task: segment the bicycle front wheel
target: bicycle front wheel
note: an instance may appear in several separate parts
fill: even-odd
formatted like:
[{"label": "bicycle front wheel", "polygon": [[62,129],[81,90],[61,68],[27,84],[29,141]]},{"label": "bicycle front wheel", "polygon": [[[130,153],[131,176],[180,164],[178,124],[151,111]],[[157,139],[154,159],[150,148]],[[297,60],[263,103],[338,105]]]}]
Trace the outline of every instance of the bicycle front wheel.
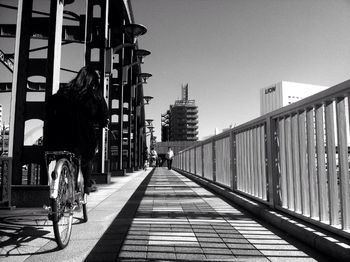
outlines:
[{"label": "bicycle front wheel", "polygon": [[72,208],[72,195],[74,192],[74,187],[71,179],[69,165],[67,160],[57,163],[63,165],[60,169],[59,184],[58,195],[56,199],[51,199],[51,206],[53,214],[53,226],[55,238],[59,248],[62,249],[66,247],[70,239],[72,228],[73,213]]}]

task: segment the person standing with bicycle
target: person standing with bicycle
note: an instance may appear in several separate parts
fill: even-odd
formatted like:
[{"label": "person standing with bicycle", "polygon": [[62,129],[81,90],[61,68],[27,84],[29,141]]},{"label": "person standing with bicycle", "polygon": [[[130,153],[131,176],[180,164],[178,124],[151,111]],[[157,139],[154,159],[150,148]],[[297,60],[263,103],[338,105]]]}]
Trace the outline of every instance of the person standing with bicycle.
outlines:
[{"label": "person standing with bicycle", "polygon": [[46,150],[64,150],[72,152],[81,158],[81,168],[84,179],[84,191],[88,194],[91,190],[91,183],[90,179],[92,170],[92,160],[95,155],[98,142],[97,131],[107,126],[109,117],[107,105],[102,93],[97,72],[91,66],[86,66],[81,68],[76,77],[65,86],[60,88],[57,93],[51,96],[47,101],[45,127],[46,132],[44,138]]}]

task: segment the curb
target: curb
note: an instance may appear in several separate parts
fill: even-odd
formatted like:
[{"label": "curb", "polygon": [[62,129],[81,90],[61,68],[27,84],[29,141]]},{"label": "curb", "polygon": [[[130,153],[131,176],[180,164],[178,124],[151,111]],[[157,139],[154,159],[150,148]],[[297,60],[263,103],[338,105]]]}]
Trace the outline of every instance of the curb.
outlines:
[{"label": "curb", "polygon": [[176,171],[194,181],[222,196],[230,200],[255,216],[262,219],[265,222],[283,231],[320,252],[332,257],[338,261],[350,261],[350,241],[347,240],[317,227],[278,211],[271,209],[265,205],[251,200],[243,196],[237,194],[217,184],[214,184],[196,175],[191,174],[175,168]]}]

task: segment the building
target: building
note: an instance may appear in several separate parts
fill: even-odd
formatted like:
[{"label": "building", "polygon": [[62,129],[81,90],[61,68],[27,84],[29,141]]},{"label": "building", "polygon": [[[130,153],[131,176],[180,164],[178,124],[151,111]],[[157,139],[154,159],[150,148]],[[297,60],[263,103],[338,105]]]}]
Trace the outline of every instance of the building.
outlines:
[{"label": "building", "polygon": [[195,103],[195,100],[188,100],[188,84],[182,86],[182,100],[176,100],[174,104],[170,106],[170,109],[166,113],[162,115],[162,141],[198,141],[198,108]]},{"label": "building", "polygon": [[282,81],[268,87],[260,89],[260,114],[263,115],[270,112],[293,103],[307,97],[324,90],[329,88],[325,86],[315,85],[300,83]]},{"label": "building", "polygon": [[161,115],[161,141],[169,141],[170,139],[170,128],[169,126],[170,110],[166,110],[168,111],[166,113]]}]

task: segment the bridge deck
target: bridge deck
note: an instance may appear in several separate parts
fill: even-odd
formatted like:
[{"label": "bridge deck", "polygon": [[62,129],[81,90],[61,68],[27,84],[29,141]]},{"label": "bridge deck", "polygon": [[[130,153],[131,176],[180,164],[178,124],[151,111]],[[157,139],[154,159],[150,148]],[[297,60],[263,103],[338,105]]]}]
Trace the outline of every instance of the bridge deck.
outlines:
[{"label": "bridge deck", "polygon": [[174,171],[158,167],[153,173],[139,171],[123,177],[113,177],[110,185],[99,185],[99,189],[89,196],[88,209],[89,219],[88,223],[79,223],[78,216],[74,223],[71,241],[65,250],[57,250],[57,246],[53,238],[52,227],[44,212],[36,209],[18,209],[0,212],[0,261],[11,261],[157,261],[301,261],[328,261],[324,256],[250,216],[238,208]]},{"label": "bridge deck", "polygon": [[[323,260],[322,256],[256,220],[212,193],[201,187],[187,178],[172,170],[170,171],[164,168],[157,168],[150,179],[148,185],[144,184],[144,188],[139,191],[145,190],[143,197],[134,200],[134,205],[139,203],[139,207],[133,217],[124,216],[108,230],[118,230],[122,235],[122,230],[118,229],[123,225],[130,228],[124,235],[125,240],[121,246],[118,256],[119,261],[144,260],[156,260],[213,261],[235,261],[239,260],[268,261],[304,261]],[[101,239],[99,245],[103,249],[95,248],[90,254],[88,260],[95,261],[101,259],[101,255],[108,259],[108,253],[101,254],[101,250],[106,250],[106,246],[110,245],[108,236]]]}]

